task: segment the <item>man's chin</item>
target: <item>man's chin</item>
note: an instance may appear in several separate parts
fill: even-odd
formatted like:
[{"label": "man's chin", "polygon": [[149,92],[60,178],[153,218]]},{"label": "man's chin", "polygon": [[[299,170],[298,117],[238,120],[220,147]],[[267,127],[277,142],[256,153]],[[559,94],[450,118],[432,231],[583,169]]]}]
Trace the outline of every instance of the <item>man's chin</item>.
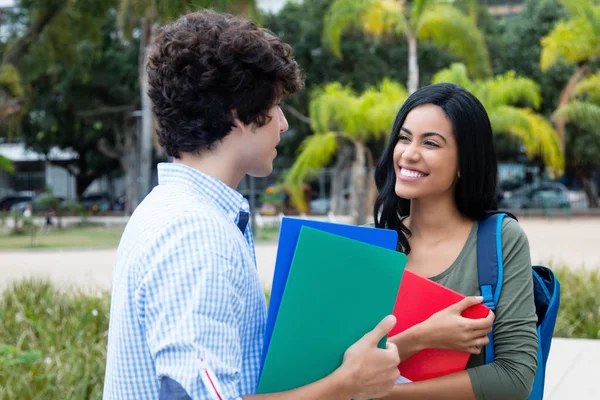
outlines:
[{"label": "man's chin", "polygon": [[248,172],[248,175],[257,178],[263,178],[269,176],[273,171],[273,167],[271,164],[269,167],[265,167],[254,169]]}]

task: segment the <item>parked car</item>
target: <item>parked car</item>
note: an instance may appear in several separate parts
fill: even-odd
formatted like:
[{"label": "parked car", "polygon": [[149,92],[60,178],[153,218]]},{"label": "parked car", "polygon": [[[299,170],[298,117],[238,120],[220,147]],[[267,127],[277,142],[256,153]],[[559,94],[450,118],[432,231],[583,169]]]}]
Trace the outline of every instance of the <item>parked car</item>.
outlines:
[{"label": "parked car", "polygon": [[539,183],[525,185],[513,191],[506,191],[500,203],[500,208],[509,209],[566,208],[570,208],[569,196],[569,192],[564,184],[557,182],[543,182]]},{"label": "parked car", "polygon": [[22,191],[20,192],[16,192],[12,194],[8,195],[4,197],[0,200],[0,211],[9,211],[15,204],[22,203],[28,204],[34,197],[36,193],[32,191]]},{"label": "parked car", "polygon": [[111,201],[109,195],[106,193],[92,193],[87,195],[82,196],[80,203],[86,210],[90,210],[94,213],[103,212],[111,210]]},{"label": "parked car", "polygon": [[[15,211],[22,213],[26,209],[27,205],[31,204],[33,212],[43,212],[47,211],[48,206],[46,201],[48,194],[46,193],[40,193],[35,196],[29,200],[13,204],[10,209],[11,212]],[[66,200],[60,196],[56,196],[60,205]]]}]

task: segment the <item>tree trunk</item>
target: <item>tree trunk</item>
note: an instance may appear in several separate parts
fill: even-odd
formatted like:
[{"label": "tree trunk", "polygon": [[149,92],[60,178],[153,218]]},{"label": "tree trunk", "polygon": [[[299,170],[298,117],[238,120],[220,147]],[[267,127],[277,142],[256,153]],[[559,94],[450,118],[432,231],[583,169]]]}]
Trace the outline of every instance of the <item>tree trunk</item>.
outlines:
[{"label": "tree trunk", "polygon": [[346,211],[342,208],[344,197],[344,191],[350,170],[349,169],[353,155],[353,147],[344,142],[340,144],[341,148],[338,154],[336,163],[333,169],[331,180],[330,207],[330,211],[336,214],[341,214]]},{"label": "tree trunk", "polygon": [[[586,72],[588,68],[588,64],[583,64],[575,71],[563,89],[560,96],[558,101],[557,110],[563,106],[569,103],[573,92],[576,85],[581,78]],[[566,121],[562,118],[555,118],[555,128],[557,132],[559,143],[560,148],[564,155],[565,147],[565,139]]]},{"label": "tree trunk", "polygon": [[[57,16],[67,3],[65,0],[62,4],[52,9],[48,9],[29,26],[23,35],[19,37],[15,43],[7,49],[2,59],[2,65],[12,65],[18,71],[20,66],[30,47],[39,37],[44,28]],[[5,87],[0,87],[0,119],[5,119],[12,115],[19,113],[25,100],[19,96],[12,93]],[[20,75],[17,73],[16,81],[20,82]]]},{"label": "tree trunk", "polygon": [[366,189],[366,195],[365,214],[367,218],[373,214],[374,206],[378,193],[374,176],[374,161],[372,153],[370,149],[365,146],[365,150],[367,162],[367,166]]},{"label": "tree trunk", "polygon": [[55,18],[68,2],[69,1],[64,1],[62,4],[52,9],[47,10],[29,26],[25,32],[8,50],[3,57],[2,64],[12,64],[18,69],[22,61],[28,52],[29,48],[39,37],[44,28]]},{"label": "tree trunk", "polygon": [[134,123],[133,126],[126,124],[124,129],[123,154],[121,158],[121,164],[126,174],[126,183],[125,194],[126,200],[125,211],[126,215],[131,215],[140,203],[140,197],[138,192],[137,179],[138,173],[137,169],[138,163],[138,155],[136,149],[136,127]]},{"label": "tree trunk", "polygon": [[98,149],[106,156],[119,160],[122,168],[125,172],[125,197],[126,199],[125,210],[126,215],[131,215],[135,209],[139,204],[139,198],[137,178],[138,176],[138,154],[136,150],[137,140],[137,127],[135,122],[127,113],[123,117],[124,122],[119,132],[116,132],[117,141],[114,147],[111,147],[105,139],[101,139],[98,143]]},{"label": "tree trunk", "polygon": [[140,167],[139,174],[139,197],[140,199],[146,196],[150,189],[150,180],[152,164],[153,134],[153,116],[151,106],[151,102],[148,95],[148,76],[145,68],[150,50],[154,40],[155,21],[146,17],[143,22],[140,47],[139,66],[140,87],[141,91],[142,119],[140,141],[140,150],[139,163]]},{"label": "tree trunk", "polygon": [[419,70],[417,48],[417,39],[415,35],[410,33],[406,35],[408,46],[408,77],[407,88],[410,95],[417,90],[419,86]]},{"label": "tree trunk", "polygon": [[581,180],[584,192],[588,200],[588,206],[591,208],[598,208],[599,206],[598,193],[598,189],[596,184],[590,173],[582,170],[578,174],[580,180]]},{"label": "tree trunk", "polygon": [[352,179],[350,199],[351,209],[351,213],[354,217],[354,223],[357,225],[365,224],[366,220],[365,208],[367,193],[366,194],[367,180],[367,176],[365,168],[366,161],[365,156],[365,148],[364,144],[357,140],[354,144],[355,152],[352,167]]}]

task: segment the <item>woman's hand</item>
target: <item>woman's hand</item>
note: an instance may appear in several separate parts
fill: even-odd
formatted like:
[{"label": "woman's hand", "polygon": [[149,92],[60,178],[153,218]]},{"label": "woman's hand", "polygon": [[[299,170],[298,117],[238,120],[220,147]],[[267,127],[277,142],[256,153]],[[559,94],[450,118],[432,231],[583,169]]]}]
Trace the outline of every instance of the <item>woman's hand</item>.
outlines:
[{"label": "woman's hand", "polygon": [[474,319],[466,318],[461,315],[463,311],[470,307],[482,302],[482,297],[466,297],[465,299],[449,307],[434,314],[420,325],[423,343],[425,348],[434,348],[447,349],[476,354],[480,354],[483,347],[489,343],[489,339],[487,335],[492,331],[492,326],[495,315],[491,310],[486,318],[478,319]]}]

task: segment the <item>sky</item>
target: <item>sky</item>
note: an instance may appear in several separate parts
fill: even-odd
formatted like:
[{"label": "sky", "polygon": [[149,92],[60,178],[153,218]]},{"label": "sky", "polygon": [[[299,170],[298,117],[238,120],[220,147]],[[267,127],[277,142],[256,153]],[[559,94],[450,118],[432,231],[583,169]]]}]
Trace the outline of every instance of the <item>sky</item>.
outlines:
[{"label": "sky", "polygon": [[288,0],[257,0],[258,7],[266,11],[276,12],[280,10],[286,2]]}]

